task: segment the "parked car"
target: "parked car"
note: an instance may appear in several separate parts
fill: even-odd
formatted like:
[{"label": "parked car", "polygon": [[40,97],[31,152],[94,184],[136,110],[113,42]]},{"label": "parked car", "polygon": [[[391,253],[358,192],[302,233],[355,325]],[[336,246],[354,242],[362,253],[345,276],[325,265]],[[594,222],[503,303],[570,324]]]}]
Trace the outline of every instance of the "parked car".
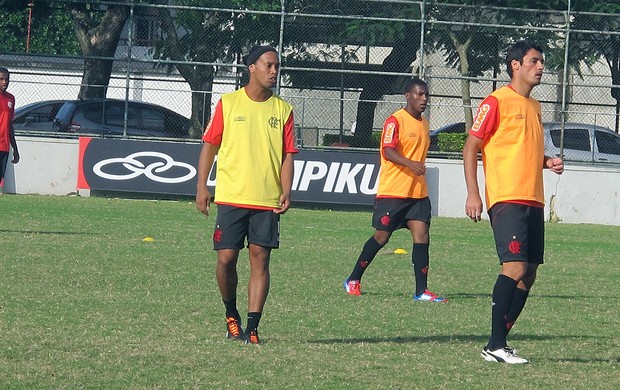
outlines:
[{"label": "parked car", "polygon": [[[13,123],[16,131],[33,132],[47,132],[97,135],[105,137],[124,136],[124,128],[126,101],[122,100],[108,99],[83,99],[85,100],[47,101],[33,103],[16,109],[15,116]],[[175,112],[164,107],[148,103],[133,101],[129,101],[127,112],[127,136],[134,137],[163,138],[187,138],[190,124],[189,119]]]},{"label": "parked car", "polygon": [[[620,163],[620,135],[607,128],[594,125],[578,123],[565,123],[564,128],[564,134],[563,153],[565,161],[593,162],[600,163]],[[561,122],[544,122],[545,136],[545,154],[549,156],[560,156]]]},{"label": "parked car", "polygon": [[440,151],[438,142],[438,138],[439,134],[454,133],[465,133],[465,122],[458,122],[456,123],[452,123],[431,131],[430,134],[430,141],[429,151]]},{"label": "parked car", "polygon": [[49,100],[29,104],[16,109],[13,123],[15,130],[19,132],[50,132],[57,131],[53,125],[53,120],[60,108],[67,100]]}]

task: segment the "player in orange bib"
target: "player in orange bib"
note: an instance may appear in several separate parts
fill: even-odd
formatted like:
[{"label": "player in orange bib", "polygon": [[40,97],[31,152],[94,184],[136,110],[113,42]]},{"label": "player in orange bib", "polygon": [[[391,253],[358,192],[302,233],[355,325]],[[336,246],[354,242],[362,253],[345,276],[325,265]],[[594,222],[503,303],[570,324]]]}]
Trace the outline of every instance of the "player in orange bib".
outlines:
[{"label": "player in orange bib", "polygon": [[532,89],[540,83],[544,68],[543,48],[530,41],[520,41],[508,49],[506,60],[507,70],[511,78],[509,85],[499,88],[483,100],[463,150],[464,168],[467,191],[465,213],[475,222],[480,221],[483,207],[479,190],[477,174],[478,167],[477,154],[481,150],[485,179],[486,204],[501,266],[501,272],[496,281],[492,295],[491,336],[481,355],[487,361],[514,364],[528,363],[526,359],[518,356],[515,350],[507,345],[506,338],[525,305],[530,290],[535,280],[538,266],[543,263],[544,245],[544,210],[543,167],[561,175],[564,168],[562,158],[545,156],[540,103],[529,96]]},{"label": "player in orange bib", "polygon": [[344,282],[344,289],[347,294],[358,296],[362,294],[360,281],[363,274],[381,248],[386,245],[394,231],[405,227],[412,233],[413,245],[412,261],[414,270],[415,286],[414,301],[447,302],[445,298],[440,297],[428,290],[427,282],[429,263],[429,230],[431,218],[431,207],[425,175],[426,171],[425,161],[430,143],[429,123],[422,115],[426,108],[429,96],[427,83],[418,78],[413,78],[407,82],[405,88],[406,106],[392,114],[385,122],[381,140],[381,166],[372,224],[376,231],[366,242],[352,272]]},{"label": "player in orange bib", "polygon": [[[216,278],[226,312],[227,337],[253,344],[259,344],[258,327],[268,294],[270,281],[269,265],[271,250],[279,247],[279,217],[289,209],[294,167],[293,154],[298,152],[295,144],[292,106],[271,91],[276,84],[280,62],[276,50],[270,46],[259,46],[252,49],[245,60],[249,74],[249,82],[245,87],[223,96],[219,102],[203,137],[204,144],[199,158],[196,201],[197,209],[208,216],[211,197],[206,185],[208,176],[217,154],[215,202],[218,208],[213,244],[217,251]],[[245,247],[246,238],[249,251],[250,275],[248,286],[248,318],[245,332],[242,327],[236,301],[238,276],[236,267],[240,250]]]}]

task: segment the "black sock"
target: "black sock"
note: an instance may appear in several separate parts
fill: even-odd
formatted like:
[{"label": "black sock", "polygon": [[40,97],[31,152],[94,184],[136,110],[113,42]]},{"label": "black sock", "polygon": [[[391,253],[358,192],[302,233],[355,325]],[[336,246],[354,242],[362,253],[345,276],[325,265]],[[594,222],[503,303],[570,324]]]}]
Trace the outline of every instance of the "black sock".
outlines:
[{"label": "black sock", "polygon": [[248,312],[248,317],[246,330],[246,334],[248,334],[252,331],[257,329],[262,315],[262,313],[256,312]]},{"label": "black sock", "polygon": [[240,319],[240,315],[237,309],[236,298],[229,301],[225,301],[223,300],[226,310],[226,317],[233,317],[237,319]]},{"label": "black sock", "polygon": [[422,244],[414,243],[413,246],[412,260],[414,272],[415,282],[416,287],[415,290],[415,295],[420,295],[424,293],[427,288],[428,271],[429,261],[429,244],[427,243]]},{"label": "black sock", "polygon": [[506,316],[509,311],[515,290],[518,282],[507,276],[500,274],[497,279],[493,291],[492,300],[493,302],[491,324],[491,336],[488,345],[489,350],[494,350],[505,347],[507,346],[506,339],[507,333]]},{"label": "black sock", "polygon": [[509,332],[519,316],[524,307],[527,300],[529,294],[529,290],[523,290],[517,287],[514,291],[512,301],[510,307],[506,316],[506,323],[507,333]]},{"label": "black sock", "polygon": [[360,280],[363,274],[378,252],[383,246],[378,243],[373,236],[367,240],[351,274],[349,277],[349,280]]}]

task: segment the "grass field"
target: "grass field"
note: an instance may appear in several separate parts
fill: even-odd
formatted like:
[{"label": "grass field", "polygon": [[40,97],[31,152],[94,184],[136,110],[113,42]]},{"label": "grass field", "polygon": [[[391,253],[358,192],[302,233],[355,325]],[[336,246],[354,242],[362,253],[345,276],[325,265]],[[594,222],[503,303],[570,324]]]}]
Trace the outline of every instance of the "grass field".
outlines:
[{"label": "grass field", "polygon": [[[620,298],[619,227],[588,225],[547,224],[546,260],[523,314],[508,339],[532,364],[515,366],[484,362],[478,354],[489,334],[490,293],[498,271],[489,224],[460,219],[434,218],[432,228],[430,288],[451,299],[447,304],[412,303],[412,277],[410,255],[393,255],[394,248],[412,249],[408,232],[398,231],[363,277],[364,296],[354,298],[343,293],[341,284],[351,269],[364,241],[371,235],[370,212],[291,209],[282,220],[282,247],[272,255],[272,288],[260,328],[262,345],[256,346],[225,340],[223,309],[214,279],[214,255],[210,242],[214,219],[199,215],[191,201],[151,201],[93,198],[5,195],[0,197],[0,380],[1,389],[66,389],[81,388],[120,389],[233,388],[256,389],[310,388],[327,389],[361,388],[436,389],[620,389]],[[246,250],[240,261],[240,310],[245,313],[248,267]],[[148,235],[156,241],[143,242]]]}]

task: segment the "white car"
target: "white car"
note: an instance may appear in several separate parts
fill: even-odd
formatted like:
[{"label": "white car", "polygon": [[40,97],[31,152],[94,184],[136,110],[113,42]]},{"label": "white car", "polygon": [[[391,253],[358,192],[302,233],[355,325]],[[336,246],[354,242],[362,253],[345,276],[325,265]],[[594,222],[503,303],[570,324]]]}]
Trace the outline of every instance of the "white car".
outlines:
[{"label": "white car", "polygon": [[[572,161],[592,163],[620,163],[620,135],[607,128],[590,124],[576,123],[564,123],[563,157],[565,161]],[[560,156],[561,122],[544,122],[545,143],[545,155],[550,156]]]}]

